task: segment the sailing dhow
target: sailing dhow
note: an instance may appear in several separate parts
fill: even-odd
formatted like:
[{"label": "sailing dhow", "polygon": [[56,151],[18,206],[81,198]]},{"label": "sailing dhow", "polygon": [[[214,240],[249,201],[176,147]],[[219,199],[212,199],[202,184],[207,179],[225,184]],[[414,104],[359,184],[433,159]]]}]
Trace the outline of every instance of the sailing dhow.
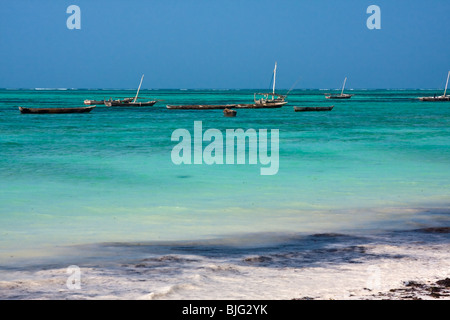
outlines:
[{"label": "sailing dhow", "polygon": [[200,110],[223,109],[237,108],[238,109],[251,109],[274,108],[279,108],[288,103],[285,99],[287,95],[276,94],[275,91],[276,76],[277,62],[275,62],[275,66],[273,74],[273,84],[271,93],[254,93],[254,103],[248,104],[224,104],[210,105],[206,104],[192,105],[167,105],[166,107],[169,109]]},{"label": "sailing dhow", "polygon": [[345,77],[341,92],[340,94],[332,94],[326,93],[325,95],[327,99],[348,99],[352,97],[354,95],[350,94],[343,94],[344,90],[347,79],[347,77]]},{"label": "sailing dhow", "polygon": [[144,76],[145,75],[142,75],[139,87],[138,88],[136,95],[134,98],[129,98],[122,100],[115,100],[105,101],[104,104],[109,107],[114,106],[152,106],[158,102],[155,100],[143,102],[137,102],[138,97]]},{"label": "sailing dhow", "polygon": [[448,85],[450,75],[450,71],[449,70],[445,87],[444,94],[441,96],[436,96],[436,95],[432,97],[420,97],[418,98],[420,101],[429,102],[450,101],[450,96],[447,96],[446,93]]}]

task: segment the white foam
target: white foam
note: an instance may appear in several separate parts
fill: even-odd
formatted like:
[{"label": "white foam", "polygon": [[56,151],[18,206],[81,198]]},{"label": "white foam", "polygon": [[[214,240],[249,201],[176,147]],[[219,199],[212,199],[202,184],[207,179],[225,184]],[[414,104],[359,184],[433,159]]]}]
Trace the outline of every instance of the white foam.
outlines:
[{"label": "white foam", "polygon": [[[124,259],[99,261],[87,266],[81,265],[81,290],[71,290],[66,287],[67,275],[65,267],[47,267],[35,270],[21,271],[17,269],[3,270],[0,276],[0,299],[201,299],[267,299],[271,300],[300,298],[329,299],[383,299],[393,289],[401,287],[408,281],[432,282],[449,277],[450,255],[448,248],[448,234],[439,235],[422,233],[406,233],[391,239],[385,236],[358,238],[334,235],[312,237],[306,248],[299,246],[289,247],[289,243],[275,248],[231,250],[205,250],[196,255],[189,252],[188,246],[177,249],[187,253],[168,254],[144,254],[149,250],[144,246],[134,260],[128,256]],[[422,299],[433,299],[428,295],[421,295]]]}]

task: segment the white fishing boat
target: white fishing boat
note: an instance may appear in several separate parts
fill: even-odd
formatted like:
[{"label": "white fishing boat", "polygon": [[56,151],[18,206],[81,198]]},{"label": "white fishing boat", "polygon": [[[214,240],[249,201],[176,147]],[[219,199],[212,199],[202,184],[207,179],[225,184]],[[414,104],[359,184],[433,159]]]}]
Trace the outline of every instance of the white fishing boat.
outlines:
[{"label": "white fishing boat", "polygon": [[273,107],[280,107],[288,103],[285,101],[286,95],[276,94],[275,92],[276,80],[277,62],[275,62],[275,65],[273,73],[273,81],[272,92],[270,93],[254,93],[254,106],[255,108],[260,106]]}]

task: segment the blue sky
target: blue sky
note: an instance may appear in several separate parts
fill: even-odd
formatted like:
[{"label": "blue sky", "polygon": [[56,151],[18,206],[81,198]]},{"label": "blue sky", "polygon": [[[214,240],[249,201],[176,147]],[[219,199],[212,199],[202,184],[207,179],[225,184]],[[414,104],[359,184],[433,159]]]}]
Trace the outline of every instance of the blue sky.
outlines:
[{"label": "blue sky", "polygon": [[[326,0],[240,0],[149,0],[145,1],[131,0],[57,0],[0,1],[0,88],[136,88],[143,73],[145,74],[143,88],[268,88],[274,64],[278,61],[277,88],[289,88],[300,78],[296,88],[338,88],[347,75],[347,88],[443,88],[450,65],[449,17],[450,0],[421,1],[417,0],[348,0],[344,1]],[[370,30],[366,27],[367,7],[374,4],[381,8],[381,30]],[[81,30],[70,30],[66,27],[67,7],[73,4],[81,8]]]}]

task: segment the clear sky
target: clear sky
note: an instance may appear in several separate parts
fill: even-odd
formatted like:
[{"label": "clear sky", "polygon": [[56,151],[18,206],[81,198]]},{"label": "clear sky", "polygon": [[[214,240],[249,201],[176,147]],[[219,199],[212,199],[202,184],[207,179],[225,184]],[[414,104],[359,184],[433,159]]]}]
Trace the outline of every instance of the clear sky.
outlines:
[{"label": "clear sky", "polygon": [[[347,88],[443,88],[450,65],[450,0],[444,0],[313,0],[127,0],[22,0],[12,1],[0,0],[0,88],[137,88],[142,74],[146,74],[142,88],[269,88],[274,62],[278,61],[277,88],[288,89],[300,78],[296,88],[339,88],[347,75]],[[81,30],[69,30],[66,25],[68,5],[79,5],[81,12]],[[381,10],[381,30],[369,30],[365,24],[369,16],[366,12],[369,5],[378,5]]]}]

